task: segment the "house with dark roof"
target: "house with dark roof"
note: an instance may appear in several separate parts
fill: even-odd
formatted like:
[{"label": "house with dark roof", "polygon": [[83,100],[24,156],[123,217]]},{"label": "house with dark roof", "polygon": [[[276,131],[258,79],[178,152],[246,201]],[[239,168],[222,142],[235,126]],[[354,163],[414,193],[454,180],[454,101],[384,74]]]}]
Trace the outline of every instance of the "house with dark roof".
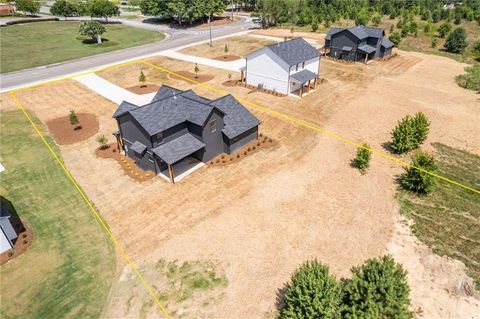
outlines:
[{"label": "house with dark roof", "polygon": [[142,106],[137,106],[125,101],[121,103],[113,115],[117,122],[119,130],[115,134],[119,147],[143,169],[152,171],[156,173],[167,172],[170,179],[174,183],[174,167],[189,157],[202,162],[207,161],[222,153],[230,154],[252,141],[258,139],[258,127],[261,122],[230,94],[215,100],[211,100],[198,95],[191,90],[182,91],[163,84],[150,103]]},{"label": "house with dark roof", "polygon": [[325,49],[327,54],[331,57],[351,61],[362,61],[366,62],[369,60],[387,58],[392,52],[394,45],[385,35],[384,29],[361,26],[356,26],[347,29],[341,28],[331,28],[325,38]]},{"label": "house with dark roof", "polygon": [[319,51],[302,38],[297,38],[267,46],[249,54],[246,58],[246,66],[240,69],[242,81],[249,85],[255,86],[260,89],[266,89],[281,93],[286,95],[294,92],[302,96],[305,91],[308,92],[316,87],[319,72],[320,60],[320,55]]}]

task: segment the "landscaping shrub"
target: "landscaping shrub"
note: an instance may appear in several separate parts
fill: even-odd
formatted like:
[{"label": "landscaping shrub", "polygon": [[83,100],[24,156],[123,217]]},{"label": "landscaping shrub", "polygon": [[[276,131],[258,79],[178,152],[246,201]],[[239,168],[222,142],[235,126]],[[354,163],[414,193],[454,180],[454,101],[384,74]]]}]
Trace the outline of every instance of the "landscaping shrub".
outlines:
[{"label": "landscaping shrub", "polygon": [[107,139],[105,136],[105,135],[102,134],[97,136],[96,140],[99,145],[99,148],[102,150],[106,149],[107,147],[108,140]]},{"label": "landscaping shrub", "polygon": [[315,260],[311,262],[306,262],[297,269],[293,275],[290,282],[287,286],[285,296],[285,303],[280,315],[280,319],[296,319],[319,318],[329,319],[330,318],[338,318],[340,302],[341,302],[341,293],[339,285],[333,276],[329,274],[329,267]]},{"label": "landscaping shrub", "polygon": [[454,30],[447,38],[445,45],[446,50],[453,53],[461,53],[466,49],[468,45],[467,38],[467,34],[464,28],[459,27]]},{"label": "landscaping shrub", "polygon": [[413,156],[412,161],[412,165],[415,167],[407,167],[405,173],[401,175],[401,180],[400,184],[403,189],[419,194],[425,194],[430,193],[435,183],[434,177],[426,172],[418,170],[418,168],[425,170],[429,172],[433,172],[438,168],[432,156],[425,152],[418,152]]},{"label": "landscaping shrub", "polygon": [[70,124],[76,128],[79,126],[77,126],[79,123],[78,116],[77,116],[75,111],[73,110],[71,110],[69,114],[69,120]]},{"label": "landscaping shrub", "polygon": [[342,317],[347,319],[354,318],[377,318],[404,319],[413,318],[412,312],[408,309],[409,303],[409,287],[406,279],[407,273],[400,264],[395,263],[392,257],[385,256],[381,258],[369,259],[363,266],[351,268],[353,275],[351,279],[344,280],[342,286],[343,296],[341,309]]},{"label": "landscaping shrub", "polygon": [[358,147],[356,156],[354,160],[354,163],[357,168],[363,173],[365,173],[369,166],[369,162],[371,158],[371,153],[372,153],[369,149],[369,145],[365,143],[360,147]]},{"label": "landscaping shrub", "polygon": [[399,32],[395,31],[390,34],[389,39],[397,48],[400,43],[401,43],[401,36]]},{"label": "landscaping shrub", "polygon": [[413,117],[407,115],[406,117],[399,121],[392,133],[392,141],[390,145],[394,152],[399,154],[404,153],[416,148],[425,141],[428,135],[430,123],[426,117],[423,113],[419,112]]},{"label": "landscaping shrub", "polygon": [[466,74],[460,75],[456,77],[457,84],[462,87],[466,89],[475,90],[479,92],[480,92],[480,65],[476,65],[474,66],[465,68]]},{"label": "landscaping shrub", "polygon": [[438,31],[440,37],[444,38],[445,36],[449,34],[452,28],[451,24],[449,22],[445,22],[441,25],[440,25],[437,31]]},{"label": "landscaping shrub", "polygon": [[139,77],[138,81],[139,80],[141,88],[142,87],[146,87],[145,83],[147,79],[146,78],[145,73],[144,75],[143,69],[140,73]]}]

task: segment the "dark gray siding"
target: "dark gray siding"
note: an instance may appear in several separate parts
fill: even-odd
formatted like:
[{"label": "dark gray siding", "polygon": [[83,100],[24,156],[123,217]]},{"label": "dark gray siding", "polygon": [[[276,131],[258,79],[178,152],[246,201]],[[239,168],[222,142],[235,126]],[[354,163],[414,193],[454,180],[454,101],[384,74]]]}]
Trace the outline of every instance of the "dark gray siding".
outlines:
[{"label": "dark gray siding", "polygon": [[231,154],[238,150],[249,143],[257,139],[258,135],[258,126],[255,127],[243,133],[236,137],[231,140],[225,137],[225,143],[224,147],[226,153]]},{"label": "dark gray siding", "polygon": [[387,49],[383,47],[381,47],[381,52],[380,57],[382,58],[386,58],[391,54],[392,50],[392,48],[389,48]]},{"label": "dark gray siding", "polygon": [[[219,154],[223,152],[223,144],[222,129],[224,126],[223,118],[223,114],[216,110],[214,110],[209,116],[203,129],[202,136],[202,141],[206,144],[205,151],[202,156],[202,161],[207,161],[211,159]],[[212,133],[210,130],[210,123],[215,120],[216,122],[216,131]]]},{"label": "dark gray siding", "polygon": [[[355,60],[355,53],[359,44],[357,42],[357,38],[348,31],[346,30],[333,35],[330,44],[330,56],[340,59],[349,60]],[[345,52],[341,50],[345,46],[353,47],[351,52]]]}]

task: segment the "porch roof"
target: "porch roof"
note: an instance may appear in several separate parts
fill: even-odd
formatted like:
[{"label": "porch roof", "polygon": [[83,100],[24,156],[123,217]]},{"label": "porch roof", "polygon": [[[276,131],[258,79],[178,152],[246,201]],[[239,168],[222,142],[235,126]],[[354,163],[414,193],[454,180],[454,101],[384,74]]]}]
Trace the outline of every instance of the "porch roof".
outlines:
[{"label": "porch roof", "polygon": [[134,151],[139,154],[143,154],[144,152],[147,148],[147,146],[142,143],[138,141],[135,141],[130,147],[130,149]]},{"label": "porch roof", "polygon": [[342,48],[342,52],[343,51],[349,52],[352,51],[353,48],[349,46],[343,46]]},{"label": "porch roof", "polygon": [[305,83],[316,78],[316,74],[310,71],[310,70],[305,69],[301,71],[290,76],[293,78],[293,79],[303,84],[304,83]]},{"label": "porch roof", "polygon": [[360,46],[359,45],[358,50],[359,50],[365,53],[369,54],[375,51],[376,49],[376,48],[370,45],[365,44]]},{"label": "porch roof", "polygon": [[199,150],[206,145],[189,133],[187,133],[169,142],[163,144],[153,149],[152,148],[153,153],[159,157],[165,162],[169,165],[173,164]]}]

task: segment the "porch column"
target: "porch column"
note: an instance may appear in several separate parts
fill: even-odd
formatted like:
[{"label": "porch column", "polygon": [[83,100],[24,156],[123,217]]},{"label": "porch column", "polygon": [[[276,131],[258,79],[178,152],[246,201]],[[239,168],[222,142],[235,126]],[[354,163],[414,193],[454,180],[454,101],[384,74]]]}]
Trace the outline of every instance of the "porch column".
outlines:
[{"label": "porch column", "polygon": [[174,180],[173,168],[172,165],[168,165],[168,170],[170,179],[172,183],[175,183]]},{"label": "porch column", "polygon": [[367,53],[365,56],[365,63],[367,63],[368,55]]},{"label": "porch column", "polygon": [[310,88],[311,80],[309,80],[307,84],[307,94],[311,93],[310,92]]},{"label": "porch column", "polygon": [[303,91],[304,85],[302,82],[300,90],[300,96],[302,99],[303,95]]},{"label": "porch column", "polygon": [[241,83],[245,82],[244,81],[244,72],[242,69],[241,74]]},{"label": "porch column", "polygon": [[117,148],[120,153],[121,147],[120,149],[121,144],[119,135],[116,135],[117,147]]},{"label": "porch column", "polygon": [[316,77],[314,81],[314,89],[316,89],[318,78]]}]

